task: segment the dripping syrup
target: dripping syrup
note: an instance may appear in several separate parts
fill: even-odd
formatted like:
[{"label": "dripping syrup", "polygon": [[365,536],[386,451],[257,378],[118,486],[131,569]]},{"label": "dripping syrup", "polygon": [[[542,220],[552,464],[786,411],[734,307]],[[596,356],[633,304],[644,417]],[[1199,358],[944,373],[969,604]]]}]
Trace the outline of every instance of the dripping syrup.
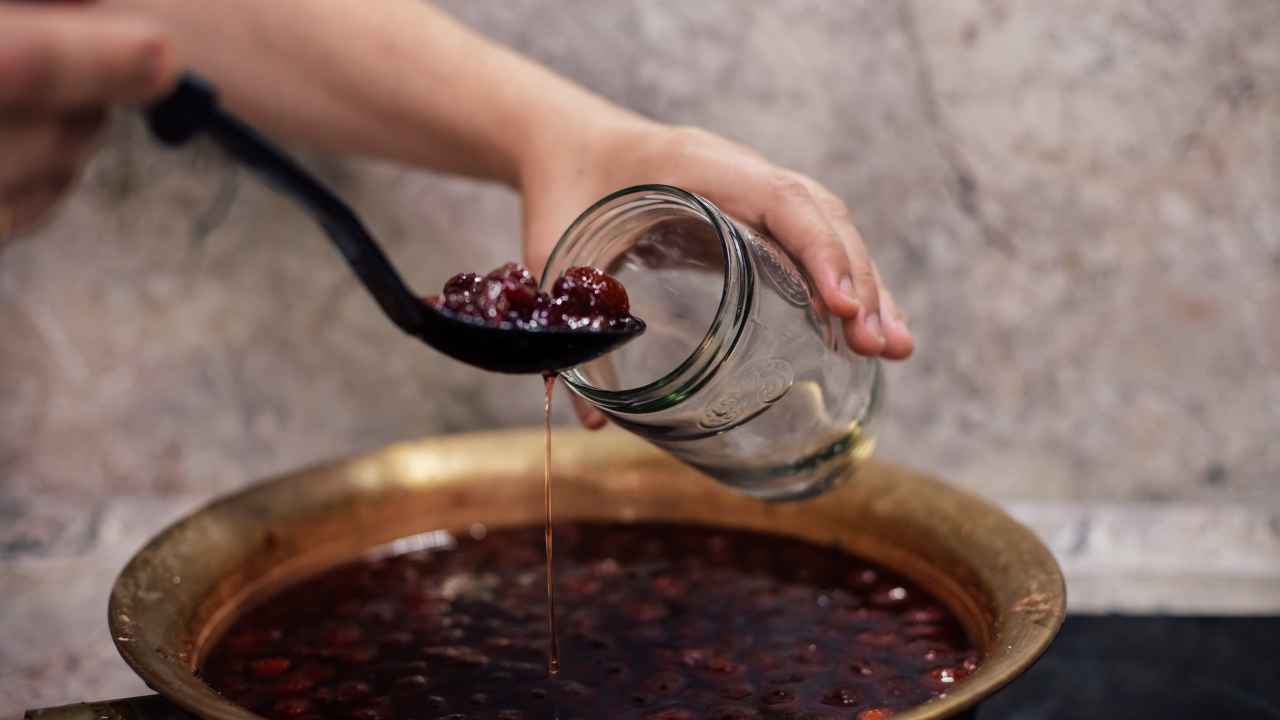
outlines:
[{"label": "dripping syrup", "polygon": [[[550,293],[541,291],[532,273],[519,263],[507,263],[482,276],[475,273],[463,273],[453,276],[445,285],[441,293],[423,299],[430,305],[491,326],[510,325],[522,330],[543,329],[563,329],[587,331],[626,330],[643,331],[643,323],[630,315],[629,300],[625,289],[617,279],[594,267],[578,266],[569,268],[553,283]],[[549,637],[548,670],[551,676],[558,675],[560,663],[556,616],[550,454],[551,441],[550,414],[553,389],[559,374],[544,372],[544,492],[545,520],[544,531],[547,619]]]},{"label": "dripping syrup", "polygon": [[547,621],[549,637],[548,658],[548,671],[551,676],[557,675],[560,667],[560,659],[556,618],[553,527],[552,523],[551,466],[551,404],[553,391],[558,375],[551,372],[543,376],[545,396],[544,407],[544,498],[545,516],[544,531]]}]

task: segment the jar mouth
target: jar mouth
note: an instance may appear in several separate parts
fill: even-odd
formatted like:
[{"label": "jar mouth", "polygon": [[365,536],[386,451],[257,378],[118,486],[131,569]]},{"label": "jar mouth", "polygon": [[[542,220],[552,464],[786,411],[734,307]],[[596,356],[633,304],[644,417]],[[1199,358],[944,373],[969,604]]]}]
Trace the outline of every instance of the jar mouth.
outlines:
[{"label": "jar mouth", "polygon": [[540,282],[543,289],[548,290],[557,277],[572,264],[596,264],[600,258],[593,257],[589,246],[593,239],[608,236],[608,231],[638,214],[657,207],[677,206],[692,213],[711,227],[720,243],[724,258],[720,298],[712,320],[701,339],[680,363],[657,379],[634,387],[612,390],[593,385],[578,366],[562,372],[561,377],[572,390],[604,409],[631,414],[655,412],[670,408],[690,396],[709,381],[737,344],[745,328],[754,288],[754,274],[743,239],[736,226],[711,203],[698,195],[674,186],[659,184],[645,184],[625,188],[607,195],[582,212],[562,235],[549,257]]}]

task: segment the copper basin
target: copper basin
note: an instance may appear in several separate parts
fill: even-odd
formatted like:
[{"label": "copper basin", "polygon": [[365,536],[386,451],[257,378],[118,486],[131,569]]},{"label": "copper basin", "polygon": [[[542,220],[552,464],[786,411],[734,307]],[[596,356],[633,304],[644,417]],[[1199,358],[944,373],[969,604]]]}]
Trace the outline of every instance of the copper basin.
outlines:
[{"label": "copper basin", "polygon": [[[492,527],[541,523],[543,434],[538,430],[449,436],[393,446],[372,454],[267,480],[213,503],[166,529],[141,549],[120,574],[110,598],[109,624],[121,656],[162,698],[93,703],[27,713],[41,720],[89,720],[173,716],[179,709],[209,720],[258,720],[258,716],[221,698],[192,673],[239,609],[288,582],[354,557],[398,538],[436,529],[463,529],[476,522]],[[1050,643],[1065,617],[1065,582],[1054,557],[1030,531],[990,503],[914,471],[873,461],[862,464],[855,478],[825,496],[801,503],[769,504],[737,495],[626,433],[558,430],[554,436],[555,512],[558,520],[677,521],[770,531],[839,546],[898,571],[932,591],[955,611],[984,656],[980,669],[944,696],[895,717],[902,720],[951,717],[961,714],[1027,669]]]}]

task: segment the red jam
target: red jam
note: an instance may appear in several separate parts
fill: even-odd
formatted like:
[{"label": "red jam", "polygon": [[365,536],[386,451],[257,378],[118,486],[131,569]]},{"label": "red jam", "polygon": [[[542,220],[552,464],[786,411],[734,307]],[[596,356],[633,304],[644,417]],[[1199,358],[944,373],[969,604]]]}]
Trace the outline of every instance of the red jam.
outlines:
[{"label": "red jam", "polygon": [[201,672],[207,683],[231,700],[265,717],[283,720],[462,720],[467,718],[591,720],[615,717],[648,720],[826,718],[881,720],[953,688],[975,669],[978,657],[953,616],[938,601],[904,579],[836,549],[763,534],[678,525],[565,524],[558,532],[562,672],[549,678],[540,527],[457,536],[450,547],[358,562],[302,582],[241,617],[213,650]]},{"label": "red jam", "polygon": [[433,306],[475,321],[496,325],[509,324],[526,329],[628,329],[636,322],[631,315],[627,293],[618,280],[593,267],[572,267],[556,280],[550,294],[540,291],[531,273],[521,264],[507,263],[484,276],[473,273],[457,274],[446,283],[441,294],[428,297],[425,301]]}]

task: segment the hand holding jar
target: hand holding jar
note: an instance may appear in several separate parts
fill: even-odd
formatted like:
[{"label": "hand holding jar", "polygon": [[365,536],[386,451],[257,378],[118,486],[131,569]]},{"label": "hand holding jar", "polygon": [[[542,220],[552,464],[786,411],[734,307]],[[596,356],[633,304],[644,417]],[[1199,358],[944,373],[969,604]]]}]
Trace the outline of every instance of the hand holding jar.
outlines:
[{"label": "hand holding jar", "polygon": [[[552,152],[552,158],[528,164],[521,186],[524,199],[526,259],[535,272],[542,268],[548,253],[574,215],[606,193],[628,186],[650,183],[671,185],[704,197],[734,219],[766,232],[805,269],[826,309],[839,321],[849,348],[859,355],[894,360],[906,359],[915,347],[903,314],[883,282],[845,203],[812,178],[773,165],[755,152],[703,130],[659,125],[626,116],[601,118],[598,131],[579,134],[580,150]],[[575,404],[580,417],[589,428],[603,425],[606,417],[580,400]]]},{"label": "hand holding jar", "polygon": [[[855,353],[853,344],[864,340],[867,309],[842,295],[840,299],[858,312],[848,321],[833,312],[813,277],[770,233],[732,216],[706,198],[673,186],[650,184],[615,191],[585,210],[557,242],[541,278],[544,289],[571,266],[586,265],[603,269],[627,287],[631,311],[647,321],[647,333],[598,359],[560,373],[577,397],[624,428],[643,437],[727,485],[764,500],[791,500],[814,496],[855,475],[859,462],[875,448],[871,426],[883,393],[879,357]],[[875,337],[882,353],[885,341]]]}]

